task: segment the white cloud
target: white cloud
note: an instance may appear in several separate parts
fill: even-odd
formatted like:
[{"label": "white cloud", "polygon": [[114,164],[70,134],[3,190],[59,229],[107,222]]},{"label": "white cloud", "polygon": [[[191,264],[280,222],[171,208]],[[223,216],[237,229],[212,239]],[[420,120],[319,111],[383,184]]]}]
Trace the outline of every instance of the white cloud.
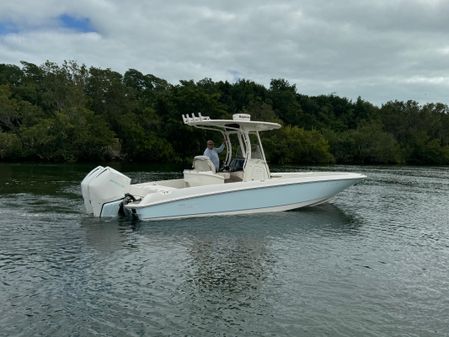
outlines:
[{"label": "white cloud", "polygon": [[[422,102],[437,101],[449,103],[448,90],[449,65],[447,41],[449,37],[449,24],[447,18],[449,0],[375,0],[351,0],[343,1],[305,0],[300,2],[283,0],[274,2],[250,0],[209,1],[201,0],[190,3],[178,0],[166,1],[46,0],[38,1],[0,2],[0,22],[12,23],[19,28],[17,32],[0,35],[0,62],[18,64],[21,59],[41,65],[47,59],[53,61],[76,60],[90,66],[109,67],[122,72],[132,68],[164,78],[174,83],[181,79],[200,79],[205,77],[233,81],[237,78],[247,78],[268,85],[271,78],[282,77],[296,84],[300,92],[313,95],[334,93],[354,99],[358,96],[379,104],[392,99],[414,99]],[[63,14],[89,19],[96,32],[86,33],[74,31],[60,26],[57,18]]]}]

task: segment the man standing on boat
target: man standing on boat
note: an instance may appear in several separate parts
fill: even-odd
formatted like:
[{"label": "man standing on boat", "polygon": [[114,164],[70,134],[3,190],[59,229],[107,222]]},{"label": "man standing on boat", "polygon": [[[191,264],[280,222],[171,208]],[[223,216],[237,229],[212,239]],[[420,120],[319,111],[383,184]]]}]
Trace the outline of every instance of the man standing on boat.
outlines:
[{"label": "man standing on boat", "polygon": [[224,149],[224,144],[221,144],[221,146],[217,148],[214,147],[214,143],[212,140],[208,140],[207,143],[207,147],[204,152],[203,154],[204,156],[208,156],[214,165],[217,172],[219,168],[219,158],[218,154],[222,152]]}]

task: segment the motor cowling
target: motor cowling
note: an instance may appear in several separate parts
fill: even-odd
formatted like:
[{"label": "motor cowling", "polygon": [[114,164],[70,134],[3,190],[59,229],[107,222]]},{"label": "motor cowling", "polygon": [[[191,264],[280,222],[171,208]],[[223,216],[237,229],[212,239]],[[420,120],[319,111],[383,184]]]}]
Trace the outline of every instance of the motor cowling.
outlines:
[{"label": "motor cowling", "polygon": [[131,182],[131,178],[110,167],[106,167],[98,166],[86,175],[81,184],[81,188],[87,213],[92,213],[96,217],[117,216],[120,208],[120,205],[125,196],[127,189]]}]

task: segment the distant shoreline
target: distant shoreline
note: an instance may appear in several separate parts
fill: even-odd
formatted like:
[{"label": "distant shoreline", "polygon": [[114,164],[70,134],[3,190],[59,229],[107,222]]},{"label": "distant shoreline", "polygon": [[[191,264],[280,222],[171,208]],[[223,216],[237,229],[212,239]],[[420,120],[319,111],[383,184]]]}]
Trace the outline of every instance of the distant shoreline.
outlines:
[{"label": "distant shoreline", "polygon": [[300,93],[296,87],[283,79],[273,79],[268,88],[250,80],[242,79],[234,83],[223,81],[215,82],[208,78],[199,81],[187,80],[174,84],[150,74],[144,74],[132,68],[122,74],[112,70],[80,65],[75,62],[65,62],[61,65],[49,62],[39,66],[23,61],[21,66],[0,63],[0,162],[79,163],[89,162],[102,163],[118,158],[124,163],[174,163],[181,165],[190,162],[194,155],[203,152],[206,140],[217,136],[205,131],[193,130],[183,125],[181,115],[201,112],[213,118],[230,118],[233,113],[248,113],[253,120],[273,121],[282,124],[283,128],[262,135],[262,143],[269,162],[273,165],[326,165],[330,164],[351,165],[403,165],[422,166],[449,165],[449,107],[441,103],[421,105],[415,101],[390,101],[379,107],[359,97],[356,101],[334,95],[308,96]]}]

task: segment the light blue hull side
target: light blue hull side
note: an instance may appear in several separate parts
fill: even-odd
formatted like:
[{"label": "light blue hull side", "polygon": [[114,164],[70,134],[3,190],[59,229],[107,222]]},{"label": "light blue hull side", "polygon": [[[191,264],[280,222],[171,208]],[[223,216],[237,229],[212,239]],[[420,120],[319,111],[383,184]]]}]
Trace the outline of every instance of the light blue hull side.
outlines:
[{"label": "light blue hull side", "polygon": [[326,201],[341,191],[352,185],[359,180],[347,179],[347,180],[325,181],[309,183],[299,183],[284,185],[277,185],[243,190],[218,192],[215,194],[203,195],[187,198],[180,200],[174,200],[161,203],[133,209],[133,213],[137,215],[140,220],[149,220],[203,216],[240,214],[287,210],[321,203]]}]

